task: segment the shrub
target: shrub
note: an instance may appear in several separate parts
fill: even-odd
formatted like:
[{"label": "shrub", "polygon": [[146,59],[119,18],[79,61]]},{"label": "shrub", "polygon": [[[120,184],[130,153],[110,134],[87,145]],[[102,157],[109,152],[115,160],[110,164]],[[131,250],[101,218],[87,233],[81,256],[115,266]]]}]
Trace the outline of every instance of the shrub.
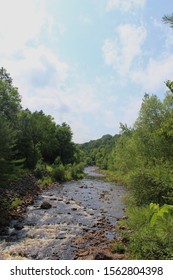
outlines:
[{"label": "shrub", "polygon": [[156,167],[145,169],[139,169],[131,173],[129,177],[129,184],[135,198],[137,206],[146,205],[152,202],[163,204],[167,202],[167,197],[168,197],[173,194],[172,193],[173,189],[172,188],[172,177],[169,170],[163,166],[154,166]]},{"label": "shrub", "polygon": [[63,165],[64,164],[60,164],[60,165],[54,167],[52,173],[53,180],[54,179],[57,181],[61,181],[59,182],[65,181],[65,169]]},{"label": "shrub", "polygon": [[129,237],[129,243],[128,245],[129,255],[131,259],[156,260],[160,260],[173,259],[173,206],[165,205],[161,207],[157,204],[152,203],[148,206],[139,208],[133,208],[129,209],[128,214],[128,219],[120,223],[126,224],[126,227],[131,230]]},{"label": "shrub", "polygon": [[121,243],[117,243],[113,245],[111,250],[112,252],[113,253],[124,254],[126,250],[125,245]]},{"label": "shrub", "polygon": [[83,178],[84,173],[83,172],[84,168],[84,164],[82,163],[78,163],[80,164],[73,164],[71,172],[72,176],[72,178],[76,179],[80,179]]},{"label": "shrub", "polygon": [[49,176],[47,177],[42,177],[42,178],[38,180],[38,184],[43,187],[46,186],[48,186],[53,183],[53,181],[51,177]]},{"label": "shrub", "polygon": [[34,170],[34,173],[37,178],[41,179],[42,177],[46,177],[50,176],[50,169],[49,171],[46,165],[46,164],[41,161],[39,161],[36,166]]},{"label": "shrub", "polygon": [[19,198],[15,198],[11,203],[10,205],[10,209],[11,207],[12,209],[17,207],[21,205],[22,205],[23,201]]}]

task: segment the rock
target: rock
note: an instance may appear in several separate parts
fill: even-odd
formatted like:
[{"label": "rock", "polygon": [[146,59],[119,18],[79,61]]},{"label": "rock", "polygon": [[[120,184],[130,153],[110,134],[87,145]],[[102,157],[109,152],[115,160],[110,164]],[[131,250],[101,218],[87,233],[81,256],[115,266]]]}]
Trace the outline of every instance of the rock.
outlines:
[{"label": "rock", "polygon": [[92,211],[90,214],[89,212],[90,216],[91,216],[95,215],[94,214]]},{"label": "rock", "polygon": [[94,258],[94,260],[113,260],[113,258],[104,254],[105,253],[99,252],[99,254],[98,252]]},{"label": "rock", "polygon": [[82,251],[77,253],[78,257],[83,257],[88,255],[89,253],[89,251],[85,250],[86,251]]},{"label": "rock", "polygon": [[69,201],[64,202],[68,205],[69,203],[70,205],[70,201]]},{"label": "rock", "polygon": [[17,230],[20,230],[24,228],[24,227],[25,226],[16,224],[15,226],[14,224],[14,228]]},{"label": "rock", "polygon": [[43,209],[50,209],[52,206],[49,202],[45,201],[41,204],[40,208]]},{"label": "rock", "polygon": [[65,233],[60,233],[56,238],[56,239],[60,239],[61,240],[66,238],[66,237]]}]

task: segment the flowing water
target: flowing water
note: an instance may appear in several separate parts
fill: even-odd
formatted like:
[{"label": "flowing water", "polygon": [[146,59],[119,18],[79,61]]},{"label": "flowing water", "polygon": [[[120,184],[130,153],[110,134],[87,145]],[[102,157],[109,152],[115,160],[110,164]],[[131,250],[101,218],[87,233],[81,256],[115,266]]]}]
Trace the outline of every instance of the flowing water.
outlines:
[{"label": "flowing water", "polygon": [[[91,240],[91,235],[96,236],[98,229],[102,230],[102,239],[106,240],[116,239],[116,234],[114,229],[117,219],[123,216],[123,206],[122,197],[124,193],[124,187],[100,180],[102,175],[98,173],[95,167],[88,167],[85,171],[88,176],[84,179],[77,181],[73,181],[65,183],[61,186],[56,186],[49,190],[45,191],[37,197],[33,205],[29,205],[22,221],[13,220],[1,237],[0,246],[0,259],[57,259],[66,260],[75,259],[77,250],[83,250],[84,253],[89,243],[89,237]],[[80,239],[80,237],[88,234],[88,240],[76,242],[76,238]],[[42,209],[41,206],[43,202],[49,203],[49,209]]]}]

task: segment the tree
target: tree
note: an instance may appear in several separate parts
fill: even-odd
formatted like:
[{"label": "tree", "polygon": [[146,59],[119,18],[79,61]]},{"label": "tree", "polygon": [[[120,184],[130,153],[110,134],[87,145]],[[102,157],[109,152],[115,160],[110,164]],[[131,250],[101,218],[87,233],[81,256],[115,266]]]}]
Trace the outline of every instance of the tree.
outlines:
[{"label": "tree", "polygon": [[12,161],[15,151],[14,149],[16,140],[16,135],[14,130],[10,125],[8,121],[0,114],[0,184],[2,184],[7,180],[9,179],[13,172],[13,169],[14,165]]},{"label": "tree", "polygon": [[170,24],[170,27],[173,28],[173,14],[169,15],[165,15],[162,19],[164,23],[166,23]]},{"label": "tree", "polygon": [[38,160],[40,159],[41,155],[38,147],[38,143],[34,143],[33,134],[34,131],[35,133],[36,127],[33,127],[32,122],[32,116],[33,114],[27,109],[25,110],[21,110],[18,117],[18,122],[17,137],[17,141],[16,145],[18,153],[17,152],[17,157],[19,158],[23,158],[24,160],[24,166],[25,168],[34,169]]},{"label": "tree", "polygon": [[8,120],[14,125],[16,121],[17,117],[17,113],[20,111],[21,107],[21,98],[18,92],[18,89],[13,86],[12,84],[12,80],[9,75],[4,68],[1,68],[0,71],[0,109],[1,115],[5,117]]},{"label": "tree", "polygon": [[0,70],[0,80],[5,81],[10,85],[8,86],[12,86],[12,78],[11,78],[9,73],[7,73],[6,69],[2,67]]},{"label": "tree", "polygon": [[16,160],[16,142],[17,124],[18,114],[21,107],[20,103],[21,101],[17,88],[13,87],[12,80],[9,75],[3,67],[0,70],[0,181],[1,183],[6,180],[9,179],[14,172]]},{"label": "tree", "polygon": [[71,163],[74,161],[75,147],[74,143],[72,141],[72,132],[70,126],[65,123],[62,123],[62,125],[57,125],[56,130],[56,136],[58,148],[58,153],[60,157],[63,164],[66,164]]}]

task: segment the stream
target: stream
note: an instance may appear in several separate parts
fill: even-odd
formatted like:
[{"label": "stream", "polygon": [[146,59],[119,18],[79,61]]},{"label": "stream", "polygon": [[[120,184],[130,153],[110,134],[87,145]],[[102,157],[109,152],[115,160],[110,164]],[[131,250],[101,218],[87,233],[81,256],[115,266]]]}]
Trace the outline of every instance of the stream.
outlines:
[{"label": "stream", "polygon": [[[42,259],[53,260],[96,259],[95,256],[108,249],[110,243],[117,239],[117,234],[115,230],[116,221],[124,215],[122,197],[125,191],[122,186],[102,180],[103,175],[98,173],[96,167],[88,167],[84,170],[87,175],[85,179],[67,182],[56,186],[51,189],[45,191],[35,200],[33,205],[28,206],[25,214],[23,220],[13,220],[0,237],[0,259],[29,259],[44,260]],[[47,209],[45,209],[44,204],[46,204]]]}]

